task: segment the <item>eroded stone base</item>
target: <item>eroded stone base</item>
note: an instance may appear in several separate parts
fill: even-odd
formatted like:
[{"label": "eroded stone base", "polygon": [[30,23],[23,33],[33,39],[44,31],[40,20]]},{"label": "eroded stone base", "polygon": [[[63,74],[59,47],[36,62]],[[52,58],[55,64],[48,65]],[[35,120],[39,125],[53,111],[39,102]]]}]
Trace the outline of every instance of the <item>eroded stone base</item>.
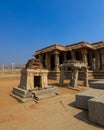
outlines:
[{"label": "eroded stone base", "polygon": [[89,116],[89,120],[95,123],[97,123],[103,126],[104,126],[104,95],[99,95],[101,96],[98,96],[89,100],[88,102]]},{"label": "eroded stone base", "polygon": [[43,95],[48,95],[49,97],[53,95],[57,95],[58,93],[58,88],[54,86],[52,87],[48,87],[45,89],[44,89],[37,91],[32,91],[32,94],[34,94],[34,97],[38,100],[44,99],[46,97]]},{"label": "eroded stone base", "polygon": [[90,82],[90,87],[98,89],[104,89],[104,81],[102,80],[96,80],[98,81],[94,81]]},{"label": "eroded stone base", "polygon": [[33,98],[33,94],[27,90],[22,89],[17,87],[14,87],[12,93],[10,95],[16,98],[18,101],[23,102],[27,102],[32,100]]},{"label": "eroded stone base", "polygon": [[87,109],[88,111],[88,100],[95,97],[100,95],[103,94],[104,94],[104,90],[96,89],[91,89],[80,93],[76,95],[76,106],[83,109]]},{"label": "eroded stone base", "polygon": [[34,99],[39,100],[49,98],[59,94],[58,89],[58,87],[54,86],[48,86],[48,87],[41,90],[35,91],[37,90],[30,91],[22,89],[17,87],[13,88],[13,90],[11,94],[10,95],[14,97],[19,101],[24,103],[25,102],[32,101]]}]

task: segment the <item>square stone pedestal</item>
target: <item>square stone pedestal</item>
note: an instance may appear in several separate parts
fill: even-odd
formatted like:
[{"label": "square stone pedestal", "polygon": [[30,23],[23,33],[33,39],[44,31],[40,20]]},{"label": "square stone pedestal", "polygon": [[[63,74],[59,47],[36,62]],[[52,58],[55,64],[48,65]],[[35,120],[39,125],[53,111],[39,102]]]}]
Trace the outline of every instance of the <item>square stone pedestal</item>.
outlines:
[{"label": "square stone pedestal", "polygon": [[17,87],[22,88],[26,90],[30,90],[28,91],[34,90],[35,87],[44,88],[48,87],[48,81],[47,76],[49,71],[44,69],[23,69],[21,72],[21,74],[20,85]]},{"label": "square stone pedestal", "polygon": [[14,87],[12,92],[11,95],[17,99],[22,102],[25,102],[33,100],[33,98],[34,98],[38,100],[42,99],[41,98],[41,95],[52,94],[56,94],[57,92],[57,87],[53,86],[48,86],[48,80],[47,76],[48,74],[48,70],[42,69],[23,69],[21,72],[21,76],[20,83],[18,87]]},{"label": "square stone pedestal", "polygon": [[87,109],[88,111],[88,100],[95,97],[100,95],[103,94],[104,94],[104,90],[96,89],[89,89],[91,90],[87,90],[76,95],[76,106],[83,109]]},{"label": "square stone pedestal", "polygon": [[104,94],[101,95],[96,97],[89,100],[88,102],[89,116],[89,120],[95,123],[97,123],[103,126],[104,126]]}]

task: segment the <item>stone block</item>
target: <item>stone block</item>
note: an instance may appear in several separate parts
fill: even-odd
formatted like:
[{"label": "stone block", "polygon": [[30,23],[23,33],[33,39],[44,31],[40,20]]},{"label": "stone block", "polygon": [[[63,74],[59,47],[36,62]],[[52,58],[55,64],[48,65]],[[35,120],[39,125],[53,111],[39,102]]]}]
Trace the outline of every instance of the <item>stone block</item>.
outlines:
[{"label": "stone block", "polygon": [[88,103],[89,116],[89,120],[95,123],[99,123],[97,124],[104,126],[104,94],[101,95],[96,97],[89,100]]},{"label": "stone block", "polygon": [[18,87],[14,87],[12,93],[10,95],[14,97],[19,101],[22,102],[27,102],[32,100],[33,98],[32,92],[31,94],[29,91],[22,89]]},{"label": "stone block", "polygon": [[104,89],[104,81],[100,80],[98,81],[96,81],[90,82],[90,87],[98,89]]},{"label": "stone block", "polygon": [[104,94],[104,90],[96,89],[89,89],[91,90],[87,90],[76,95],[76,106],[83,109],[87,109],[88,111],[88,100],[95,97],[100,95],[103,94]]},{"label": "stone block", "polygon": [[[32,91],[32,93],[36,99],[41,100],[41,99],[45,99],[45,97],[51,97],[54,95],[54,96],[58,94],[59,92],[58,91],[58,87],[54,86],[51,86],[47,88],[42,90],[36,91]],[[47,95],[48,95],[49,96],[47,96]]]}]

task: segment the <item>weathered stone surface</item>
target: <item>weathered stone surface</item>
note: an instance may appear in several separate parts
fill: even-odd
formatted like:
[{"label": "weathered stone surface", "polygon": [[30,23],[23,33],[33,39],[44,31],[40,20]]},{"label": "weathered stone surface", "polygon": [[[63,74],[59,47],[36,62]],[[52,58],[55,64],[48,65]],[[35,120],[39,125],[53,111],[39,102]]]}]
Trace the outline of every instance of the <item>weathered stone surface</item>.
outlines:
[{"label": "weathered stone surface", "polygon": [[68,68],[72,69],[71,70],[70,85],[73,87],[78,87],[77,80],[78,82],[78,73],[79,69],[83,69],[85,74],[84,75],[84,84],[85,86],[89,86],[88,83],[88,75],[87,64],[81,61],[75,60],[67,60],[69,61],[65,61],[60,67],[61,71],[60,76],[60,86],[64,85],[63,84],[64,78],[65,80],[65,75],[64,71],[69,69]]},{"label": "weathered stone surface", "polygon": [[31,69],[43,69],[43,65],[41,63],[39,59],[32,59],[28,60],[28,61],[26,65],[26,68]]},{"label": "weathered stone surface", "polygon": [[14,97],[19,101],[23,103],[26,102],[31,101],[33,98],[32,92],[31,94],[29,91],[16,87],[14,87],[12,93],[10,95]]},{"label": "weathered stone surface", "polygon": [[96,81],[90,82],[90,87],[98,89],[104,89],[104,81],[103,80],[100,80]]},{"label": "weathered stone surface", "polygon": [[41,100],[43,97],[44,99],[47,94],[49,98],[51,96],[53,95],[56,95],[58,92],[58,87],[54,86],[51,86],[47,88],[39,91],[32,91],[32,95],[33,94],[35,95],[33,96],[39,100]]},{"label": "weathered stone surface", "polygon": [[89,120],[95,123],[97,123],[103,126],[104,126],[104,94],[101,95],[96,97],[89,100],[88,103],[89,116]]},{"label": "weathered stone surface", "polygon": [[88,109],[88,100],[97,96],[98,96],[102,94],[104,94],[104,90],[99,90],[101,89],[97,90],[99,89],[91,89],[80,93],[76,95],[76,106],[83,109]]},{"label": "weathered stone surface", "polygon": [[32,91],[32,89],[33,91],[36,86],[34,86],[34,76],[40,76],[40,81],[41,79],[40,83],[40,87],[43,88],[47,87],[48,85],[47,76],[49,71],[45,69],[23,69],[21,72],[21,76],[20,83],[19,87],[24,89]]}]

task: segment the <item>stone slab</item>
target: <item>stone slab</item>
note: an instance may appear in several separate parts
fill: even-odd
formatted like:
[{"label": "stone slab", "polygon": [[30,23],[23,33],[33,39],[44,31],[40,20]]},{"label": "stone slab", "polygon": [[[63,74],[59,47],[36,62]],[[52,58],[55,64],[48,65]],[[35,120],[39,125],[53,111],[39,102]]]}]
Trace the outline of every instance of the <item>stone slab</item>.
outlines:
[{"label": "stone slab", "polygon": [[19,101],[23,103],[33,100],[33,94],[32,96],[31,92],[28,91],[20,88],[18,87],[14,87],[12,93],[10,95],[15,98]]},{"label": "stone slab", "polygon": [[[32,94],[34,94],[34,96],[37,100],[41,100],[43,98],[44,100],[46,95],[46,97],[52,97],[52,96],[57,94],[58,92],[58,87],[54,86],[56,87],[49,87],[45,89],[37,91],[32,91]],[[48,95],[49,96],[47,96],[47,95]]]},{"label": "stone slab", "polygon": [[10,95],[18,100],[19,102],[24,103],[28,102],[33,100],[33,98],[22,98],[19,96],[15,94],[11,93]]},{"label": "stone slab", "polygon": [[99,123],[97,124],[104,126],[104,94],[101,95],[96,97],[89,100],[88,103],[89,116],[89,120],[95,123]]},{"label": "stone slab", "polygon": [[32,96],[32,95],[29,91],[22,89],[18,87],[14,87],[12,93],[22,98],[31,98]]},{"label": "stone slab", "polygon": [[103,94],[104,94],[104,90],[96,89],[89,89],[91,90],[87,90],[76,95],[76,105],[79,109],[80,108],[88,110],[88,100],[95,97],[100,95]]},{"label": "stone slab", "polygon": [[96,81],[90,82],[90,87],[98,89],[104,89],[104,81],[101,81],[100,80]]}]

